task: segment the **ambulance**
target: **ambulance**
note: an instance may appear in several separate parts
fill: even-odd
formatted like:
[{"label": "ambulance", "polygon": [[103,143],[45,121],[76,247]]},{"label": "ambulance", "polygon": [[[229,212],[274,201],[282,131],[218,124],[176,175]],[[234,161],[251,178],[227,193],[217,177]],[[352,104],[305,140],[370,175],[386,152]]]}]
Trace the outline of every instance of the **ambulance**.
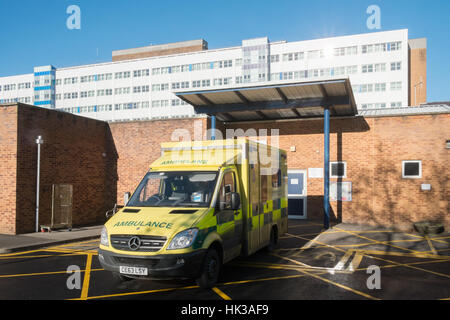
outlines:
[{"label": "ambulance", "polygon": [[280,236],[287,232],[288,225],[287,196],[287,157],[285,151],[244,138],[237,139],[162,143],[161,157],[154,162],[123,208],[109,218],[102,230],[98,253],[99,261],[104,269],[112,272],[117,279],[124,281],[133,278],[163,279],[180,278],[195,278],[201,288],[211,288],[217,282],[223,265],[239,256],[248,256],[263,248],[273,250]]}]

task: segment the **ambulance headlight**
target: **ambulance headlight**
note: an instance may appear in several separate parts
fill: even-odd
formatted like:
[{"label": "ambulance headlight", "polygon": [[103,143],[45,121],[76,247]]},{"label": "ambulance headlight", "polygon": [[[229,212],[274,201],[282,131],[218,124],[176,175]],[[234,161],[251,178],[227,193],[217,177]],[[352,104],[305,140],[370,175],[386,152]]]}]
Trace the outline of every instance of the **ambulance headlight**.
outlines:
[{"label": "ambulance headlight", "polygon": [[187,248],[187,247],[191,246],[197,236],[198,230],[197,228],[191,228],[193,229],[188,229],[181,232],[176,235],[172,240],[167,248],[167,250],[171,250]]},{"label": "ambulance headlight", "polygon": [[106,227],[103,227],[101,233],[101,235],[100,244],[104,246],[109,246],[108,235]]}]

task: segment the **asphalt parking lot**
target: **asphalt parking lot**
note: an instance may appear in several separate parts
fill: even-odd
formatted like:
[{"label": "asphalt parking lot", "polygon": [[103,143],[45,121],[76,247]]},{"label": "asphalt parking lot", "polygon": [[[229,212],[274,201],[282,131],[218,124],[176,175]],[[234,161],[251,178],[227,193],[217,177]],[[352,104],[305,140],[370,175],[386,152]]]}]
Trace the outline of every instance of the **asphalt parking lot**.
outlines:
[{"label": "asphalt parking lot", "polygon": [[[279,239],[279,244],[275,252],[261,251],[252,256],[235,260],[225,266],[219,282],[215,288],[208,290],[199,289],[192,280],[165,281],[135,280],[121,283],[114,279],[109,272],[103,270],[98,261],[96,250],[99,240],[91,240],[28,251],[0,254],[0,299],[137,299],[160,300],[264,300],[361,299],[379,300],[418,299],[423,300],[450,299],[450,233],[424,237],[417,234],[340,224],[321,234],[322,224],[314,222],[289,220],[289,232]],[[74,275],[78,275],[79,286],[69,289],[68,282],[77,284]],[[69,266],[77,271],[73,273],[67,273]]]}]

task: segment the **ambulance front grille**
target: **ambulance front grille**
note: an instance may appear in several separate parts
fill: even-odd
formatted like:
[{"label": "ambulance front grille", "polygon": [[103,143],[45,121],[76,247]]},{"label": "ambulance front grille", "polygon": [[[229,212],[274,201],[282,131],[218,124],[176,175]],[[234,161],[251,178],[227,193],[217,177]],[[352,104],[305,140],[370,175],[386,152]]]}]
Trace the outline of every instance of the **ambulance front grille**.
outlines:
[{"label": "ambulance front grille", "polygon": [[[137,236],[133,235],[111,235],[110,239],[112,247],[119,250],[128,251],[135,251],[154,252],[159,251],[164,245],[167,240],[167,237],[157,236],[147,236],[141,235]],[[137,249],[135,245],[130,247],[130,241],[132,237],[138,237],[140,244]],[[133,241],[134,245],[137,241]]]}]

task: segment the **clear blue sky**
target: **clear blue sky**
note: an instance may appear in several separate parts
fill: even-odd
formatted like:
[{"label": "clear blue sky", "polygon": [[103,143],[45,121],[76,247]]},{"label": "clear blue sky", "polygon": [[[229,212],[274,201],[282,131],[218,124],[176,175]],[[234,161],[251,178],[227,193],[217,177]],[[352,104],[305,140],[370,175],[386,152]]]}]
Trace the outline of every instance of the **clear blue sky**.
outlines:
[{"label": "clear blue sky", "polygon": [[[210,48],[217,48],[240,45],[242,39],[264,36],[268,36],[271,41],[282,40],[293,41],[370,32],[366,26],[367,15],[366,10],[369,5],[376,4],[381,8],[381,31],[408,28],[410,38],[426,37],[428,41],[428,101],[450,100],[447,78],[450,73],[450,0],[335,0],[296,1],[212,0],[187,0],[183,1],[165,0],[123,0],[119,1],[93,0],[20,0],[12,1],[0,0],[0,76],[32,72],[34,66],[51,64],[60,67],[110,61],[112,50],[201,38],[207,40]],[[81,30],[68,30],[65,22],[69,16],[66,12],[67,7],[74,4],[81,8]]]}]

